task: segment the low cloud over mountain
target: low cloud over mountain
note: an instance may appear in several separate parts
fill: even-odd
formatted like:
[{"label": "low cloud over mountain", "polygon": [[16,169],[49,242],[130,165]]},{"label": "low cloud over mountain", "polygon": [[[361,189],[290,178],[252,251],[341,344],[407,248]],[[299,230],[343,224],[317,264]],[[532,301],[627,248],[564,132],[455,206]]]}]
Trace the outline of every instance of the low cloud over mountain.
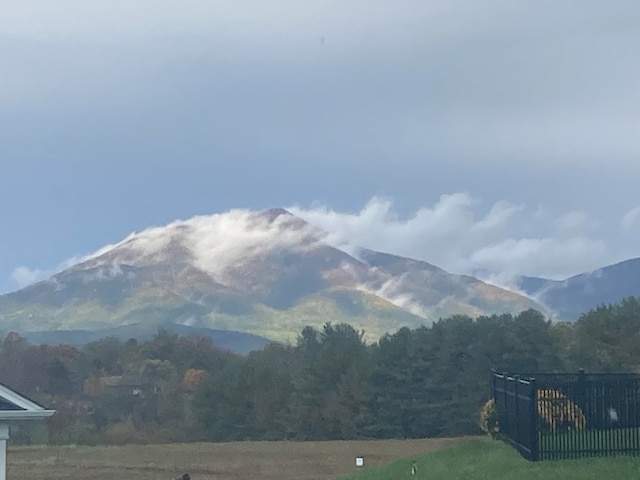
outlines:
[{"label": "low cloud over mountain", "polygon": [[[426,261],[453,273],[479,276],[484,280],[502,287],[516,288],[515,280],[523,275],[559,280],[637,256],[639,252],[635,239],[640,238],[640,206],[625,212],[618,218],[609,218],[606,222],[579,210],[555,212],[540,206],[533,209],[524,205],[501,201],[488,205],[466,193],[455,193],[442,196],[433,204],[408,213],[402,212],[390,198],[374,197],[358,211],[349,212],[335,210],[323,205],[309,207],[293,206],[286,210],[324,231],[323,240],[344,251],[356,254],[359,248],[367,248]],[[132,235],[122,243],[134,239],[138,249],[146,242],[163,242],[179,224],[185,229],[199,232],[199,239],[190,240],[197,252],[197,262],[209,265],[204,269],[219,269],[221,263],[232,262],[244,248],[259,248],[256,242],[266,241],[279,233],[274,229],[246,234],[246,223],[250,211],[232,210],[224,214],[210,217],[220,219],[219,223],[209,224],[209,217],[196,217],[190,220],[175,222],[160,234],[158,230],[150,229],[137,235]],[[116,245],[109,245],[92,254],[70,258],[54,268],[30,268],[22,265],[13,272],[13,281],[20,288],[44,279],[75,264],[104,253]],[[611,241],[611,230],[616,230],[615,241]]]},{"label": "low cloud over mountain", "polygon": [[455,275],[426,262],[361,248],[322,228],[319,222],[308,222],[282,208],[259,212],[233,210],[226,213],[199,217],[145,230],[99,250],[47,280],[0,297],[0,326],[13,329],[36,330],[103,328],[139,323],[155,326],[170,323],[249,332],[275,339],[292,339],[306,324],[319,325],[327,321],[347,321],[375,336],[405,325],[418,326],[452,314],[476,315],[519,311],[540,306],[523,296],[482,282],[470,276]]}]

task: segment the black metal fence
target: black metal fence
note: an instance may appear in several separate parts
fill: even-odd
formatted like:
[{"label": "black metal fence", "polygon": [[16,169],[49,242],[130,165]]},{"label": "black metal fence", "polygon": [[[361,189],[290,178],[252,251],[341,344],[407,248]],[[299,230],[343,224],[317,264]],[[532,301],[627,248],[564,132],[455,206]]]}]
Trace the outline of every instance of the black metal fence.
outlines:
[{"label": "black metal fence", "polygon": [[590,456],[631,455],[640,454],[640,375],[622,374],[587,374],[582,371],[576,374],[522,374],[518,375],[492,372],[492,393],[496,405],[501,436],[515,447],[526,459],[533,460],[575,458]]}]

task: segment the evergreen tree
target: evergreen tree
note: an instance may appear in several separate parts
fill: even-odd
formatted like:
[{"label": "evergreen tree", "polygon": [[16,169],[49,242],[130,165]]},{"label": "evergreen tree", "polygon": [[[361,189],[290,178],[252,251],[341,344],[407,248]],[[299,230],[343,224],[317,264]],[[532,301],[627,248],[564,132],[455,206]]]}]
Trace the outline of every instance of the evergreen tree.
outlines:
[{"label": "evergreen tree", "polygon": [[294,377],[294,393],[292,397],[292,418],[297,436],[304,439],[347,438],[356,438],[361,434],[368,418],[367,391],[370,372],[369,352],[363,340],[363,332],[359,332],[349,325],[327,323],[320,332],[308,327],[304,329],[298,340],[297,350],[300,356],[300,367]]}]

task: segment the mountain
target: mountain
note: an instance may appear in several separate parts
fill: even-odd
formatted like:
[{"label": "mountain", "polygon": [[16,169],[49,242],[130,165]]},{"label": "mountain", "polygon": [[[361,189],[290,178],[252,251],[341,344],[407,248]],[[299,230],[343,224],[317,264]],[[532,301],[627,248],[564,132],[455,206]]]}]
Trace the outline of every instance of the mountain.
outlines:
[{"label": "mountain", "polygon": [[552,310],[561,319],[574,321],[582,314],[602,304],[616,304],[626,297],[633,296],[640,296],[640,258],[635,258],[589,272],[558,281],[534,277],[521,277],[518,282],[518,287],[532,297]]},{"label": "mountain", "polygon": [[0,329],[28,332],[113,329],[136,324],[154,332],[159,327],[175,324],[193,327],[244,332],[280,341],[294,341],[304,325],[320,326],[326,322],[347,322],[365,331],[370,339],[405,326],[415,327],[452,314],[477,315],[519,311],[540,306],[525,296],[484,283],[470,276],[454,275],[425,262],[364,249],[347,248],[330,235],[281,208],[257,212],[234,210],[221,214],[197,217],[133,234],[117,244],[108,246],[47,280],[0,297]]},{"label": "mountain", "polygon": [[[62,330],[25,332],[23,335],[26,340],[35,345],[44,344],[48,345],[69,344],[79,347],[106,337],[117,337],[124,341],[134,337],[140,341],[151,340],[157,332],[152,330],[141,324],[135,324],[112,328],[93,330]],[[265,347],[270,341],[263,337],[241,332],[192,327],[178,324],[166,324],[163,329],[170,332],[184,336],[210,337],[216,346],[234,353],[243,355],[255,350],[259,350]]]}]

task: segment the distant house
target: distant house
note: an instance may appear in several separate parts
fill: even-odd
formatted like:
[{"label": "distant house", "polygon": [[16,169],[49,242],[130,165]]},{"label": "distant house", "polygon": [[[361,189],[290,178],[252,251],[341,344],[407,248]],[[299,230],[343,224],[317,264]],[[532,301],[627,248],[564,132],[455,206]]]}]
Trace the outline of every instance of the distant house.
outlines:
[{"label": "distant house", "polygon": [[6,456],[7,442],[9,438],[9,430],[8,421],[37,420],[46,418],[54,414],[55,410],[49,410],[33,401],[25,397],[5,386],[0,384],[0,480],[6,480]]},{"label": "distant house", "polygon": [[134,379],[119,375],[115,376],[89,377],[85,382],[83,388],[83,393],[91,397],[101,396],[107,394],[140,396],[144,390],[142,385]]},{"label": "distant house", "polygon": [[100,377],[99,380],[103,387],[107,390],[122,395],[129,395],[138,396],[143,392],[141,384],[137,381],[131,378],[124,376],[106,376],[104,377]]}]

